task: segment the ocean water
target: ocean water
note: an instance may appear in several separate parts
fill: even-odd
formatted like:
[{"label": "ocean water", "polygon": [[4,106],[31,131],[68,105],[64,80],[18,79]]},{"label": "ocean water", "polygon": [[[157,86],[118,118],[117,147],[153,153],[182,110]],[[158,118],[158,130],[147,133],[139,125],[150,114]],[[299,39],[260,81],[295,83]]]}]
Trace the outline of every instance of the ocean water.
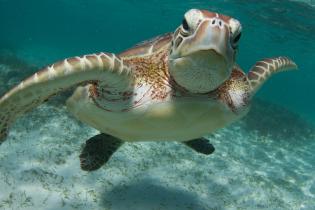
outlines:
[{"label": "ocean water", "polygon": [[93,0],[89,1],[75,0],[64,0],[46,1],[32,0],[26,1],[0,0],[0,95],[26,77],[37,71],[40,67],[66,57],[104,51],[117,53],[139,42],[157,35],[173,31],[181,22],[183,14],[190,8],[199,8],[217,12],[237,18],[242,23],[243,29],[238,58],[238,63],[246,71],[258,60],[263,58],[284,55],[293,59],[299,65],[299,71],[287,72],[276,75],[268,81],[256,96],[249,114],[241,120],[206,137],[216,148],[215,153],[209,156],[198,154],[176,142],[153,142],[127,143],[117,151],[106,165],[97,171],[88,173],[81,170],[78,158],[83,142],[99,132],[75,120],[65,109],[64,100],[70,92],[64,93],[18,119],[11,129],[7,140],[0,147],[0,209],[105,209],[122,210],[126,209],[145,210],[167,209],[173,210],[248,209],[315,209],[315,92],[314,71],[315,45],[315,2],[311,0],[305,1],[272,0],[268,1],[254,0],[192,0],[180,1],[153,0],[147,1],[125,0]]}]

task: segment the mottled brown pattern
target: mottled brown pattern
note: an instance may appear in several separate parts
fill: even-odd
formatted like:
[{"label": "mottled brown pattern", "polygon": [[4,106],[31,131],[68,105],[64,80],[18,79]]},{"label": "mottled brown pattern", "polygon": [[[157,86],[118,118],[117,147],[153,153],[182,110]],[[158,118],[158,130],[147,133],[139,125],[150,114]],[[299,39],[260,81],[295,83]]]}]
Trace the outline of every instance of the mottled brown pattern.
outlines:
[{"label": "mottled brown pattern", "polygon": [[91,84],[89,90],[90,93],[92,98],[98,98],[99,96],[98,90],[97,87],[97,83],[93,83],[95,84]]},{"label": "mottled brown pattern", "polygon": [[[237,67],[234,67],[231,74],[230,78],[224,83],[216,90],[214,92],[217,98],[223,102],[224,103],[228,105],[233,112],[237,113],[240,111],[249,104],[250,96],[250,88],[249,83],[245,74],[242,70]],[[243,95],[241,106],[236,106],[236,105],[233,101],[229,92],[235,90],[244,90],[245,92],[244,97]]]},{"label": "mottled brown pattern", "polygon": [[167,97],[168,93],[167,88],[169,85],[169,77],[168,66],[167,62],[168,50],[163,49],[156,53],[143,57],[127,59],[123,61],[128,65],[134,70],[134,74],[136,81],[135,88],[140,87],[144,84],[152,85],[152,91],[150,94],[153,99],[163,99]]}]

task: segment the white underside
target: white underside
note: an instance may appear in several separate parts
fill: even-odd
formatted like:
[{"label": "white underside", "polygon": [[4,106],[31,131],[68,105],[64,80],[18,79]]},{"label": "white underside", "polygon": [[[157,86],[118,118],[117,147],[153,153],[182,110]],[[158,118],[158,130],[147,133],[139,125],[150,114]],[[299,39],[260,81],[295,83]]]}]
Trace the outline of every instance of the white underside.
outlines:
[{"label": "white underside", "polygon": [[72,96],[67,100],[67,106],[70,112],[81,121],[95,128],[104,133],[112,135],[126,141],[151,141],[168,140],[185,141],[201,137],[223,127],[242,116],[236,115],[220,102],[212,99],[205,100],[197,97],[195,100],[180,98],[171,102],[160,102],[148,104],[132,109],[126,112],[109,112],[99,108],[93,102],[88,96],[87,87],[79,87]]}]

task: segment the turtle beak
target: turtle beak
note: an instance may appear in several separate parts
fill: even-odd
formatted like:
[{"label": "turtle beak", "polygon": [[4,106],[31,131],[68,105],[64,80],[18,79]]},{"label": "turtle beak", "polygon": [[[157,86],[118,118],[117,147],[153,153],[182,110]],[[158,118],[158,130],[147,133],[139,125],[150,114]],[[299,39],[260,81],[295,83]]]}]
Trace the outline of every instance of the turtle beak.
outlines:
[{"label": "turtle beak", "polygon": [[222,20],[218,19],[214,19],[212,20],[207,20],[200,24],[199,28],[196,32],[195,36],[187,39],[187,42],[181,51],[183,57],[195,53],[199,51],[215,51],[216,54],[222,56],[228,66],[232,66],[234,62],[234,53],[235,49],[233,49],[230,43],[230,33],[226,25],[224,25]]},{"label": "turtle beak", "polygon": [[218,17],[212,17],[210,18],[206,18],[200,23],[192,34],[188,36],[184,36],[175,31],[172,47],[172,50],[169,57],[170,65],[170,72],[176,82],[187,90],[194,93],[205,93],[213,90],[217,88],[230,77],[235,59],[235,50],[231,44],[231,38],[229,25]]}]

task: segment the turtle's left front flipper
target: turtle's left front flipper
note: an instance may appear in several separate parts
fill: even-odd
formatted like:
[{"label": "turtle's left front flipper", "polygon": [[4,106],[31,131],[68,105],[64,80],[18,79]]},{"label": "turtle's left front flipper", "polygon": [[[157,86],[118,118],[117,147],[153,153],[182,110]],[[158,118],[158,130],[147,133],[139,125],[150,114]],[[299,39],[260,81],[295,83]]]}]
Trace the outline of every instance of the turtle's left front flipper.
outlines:
[{"label": "turtle's left front flipper", "polygon": [[256,64],[252,67],[248,73],[248,78],[251,90],[251,94],[252,96],[256,93],[266,80],[268,80],[270,76],[276,73],[290,70],[297,69],[297,66],[293,61],[286,57],[277,57],[275,58],[263,59],[263,60],[256,62]]},{"label": "turtle's left front flipper", "polygon": [[25,80],[5,94],[0,100],[0,144],[4,141],[11,123],[19,116],[42,103],[51,96],[73,86],[90,82],[96,82],[100,81],[107,86],[115,90],[123,92],[132,86],[133,78],[131,69],[123,63],[121,59],[113,54],[103,53],[87,55],[84,56],[69,58],[49,66],[36,73],[32,76]]}]

